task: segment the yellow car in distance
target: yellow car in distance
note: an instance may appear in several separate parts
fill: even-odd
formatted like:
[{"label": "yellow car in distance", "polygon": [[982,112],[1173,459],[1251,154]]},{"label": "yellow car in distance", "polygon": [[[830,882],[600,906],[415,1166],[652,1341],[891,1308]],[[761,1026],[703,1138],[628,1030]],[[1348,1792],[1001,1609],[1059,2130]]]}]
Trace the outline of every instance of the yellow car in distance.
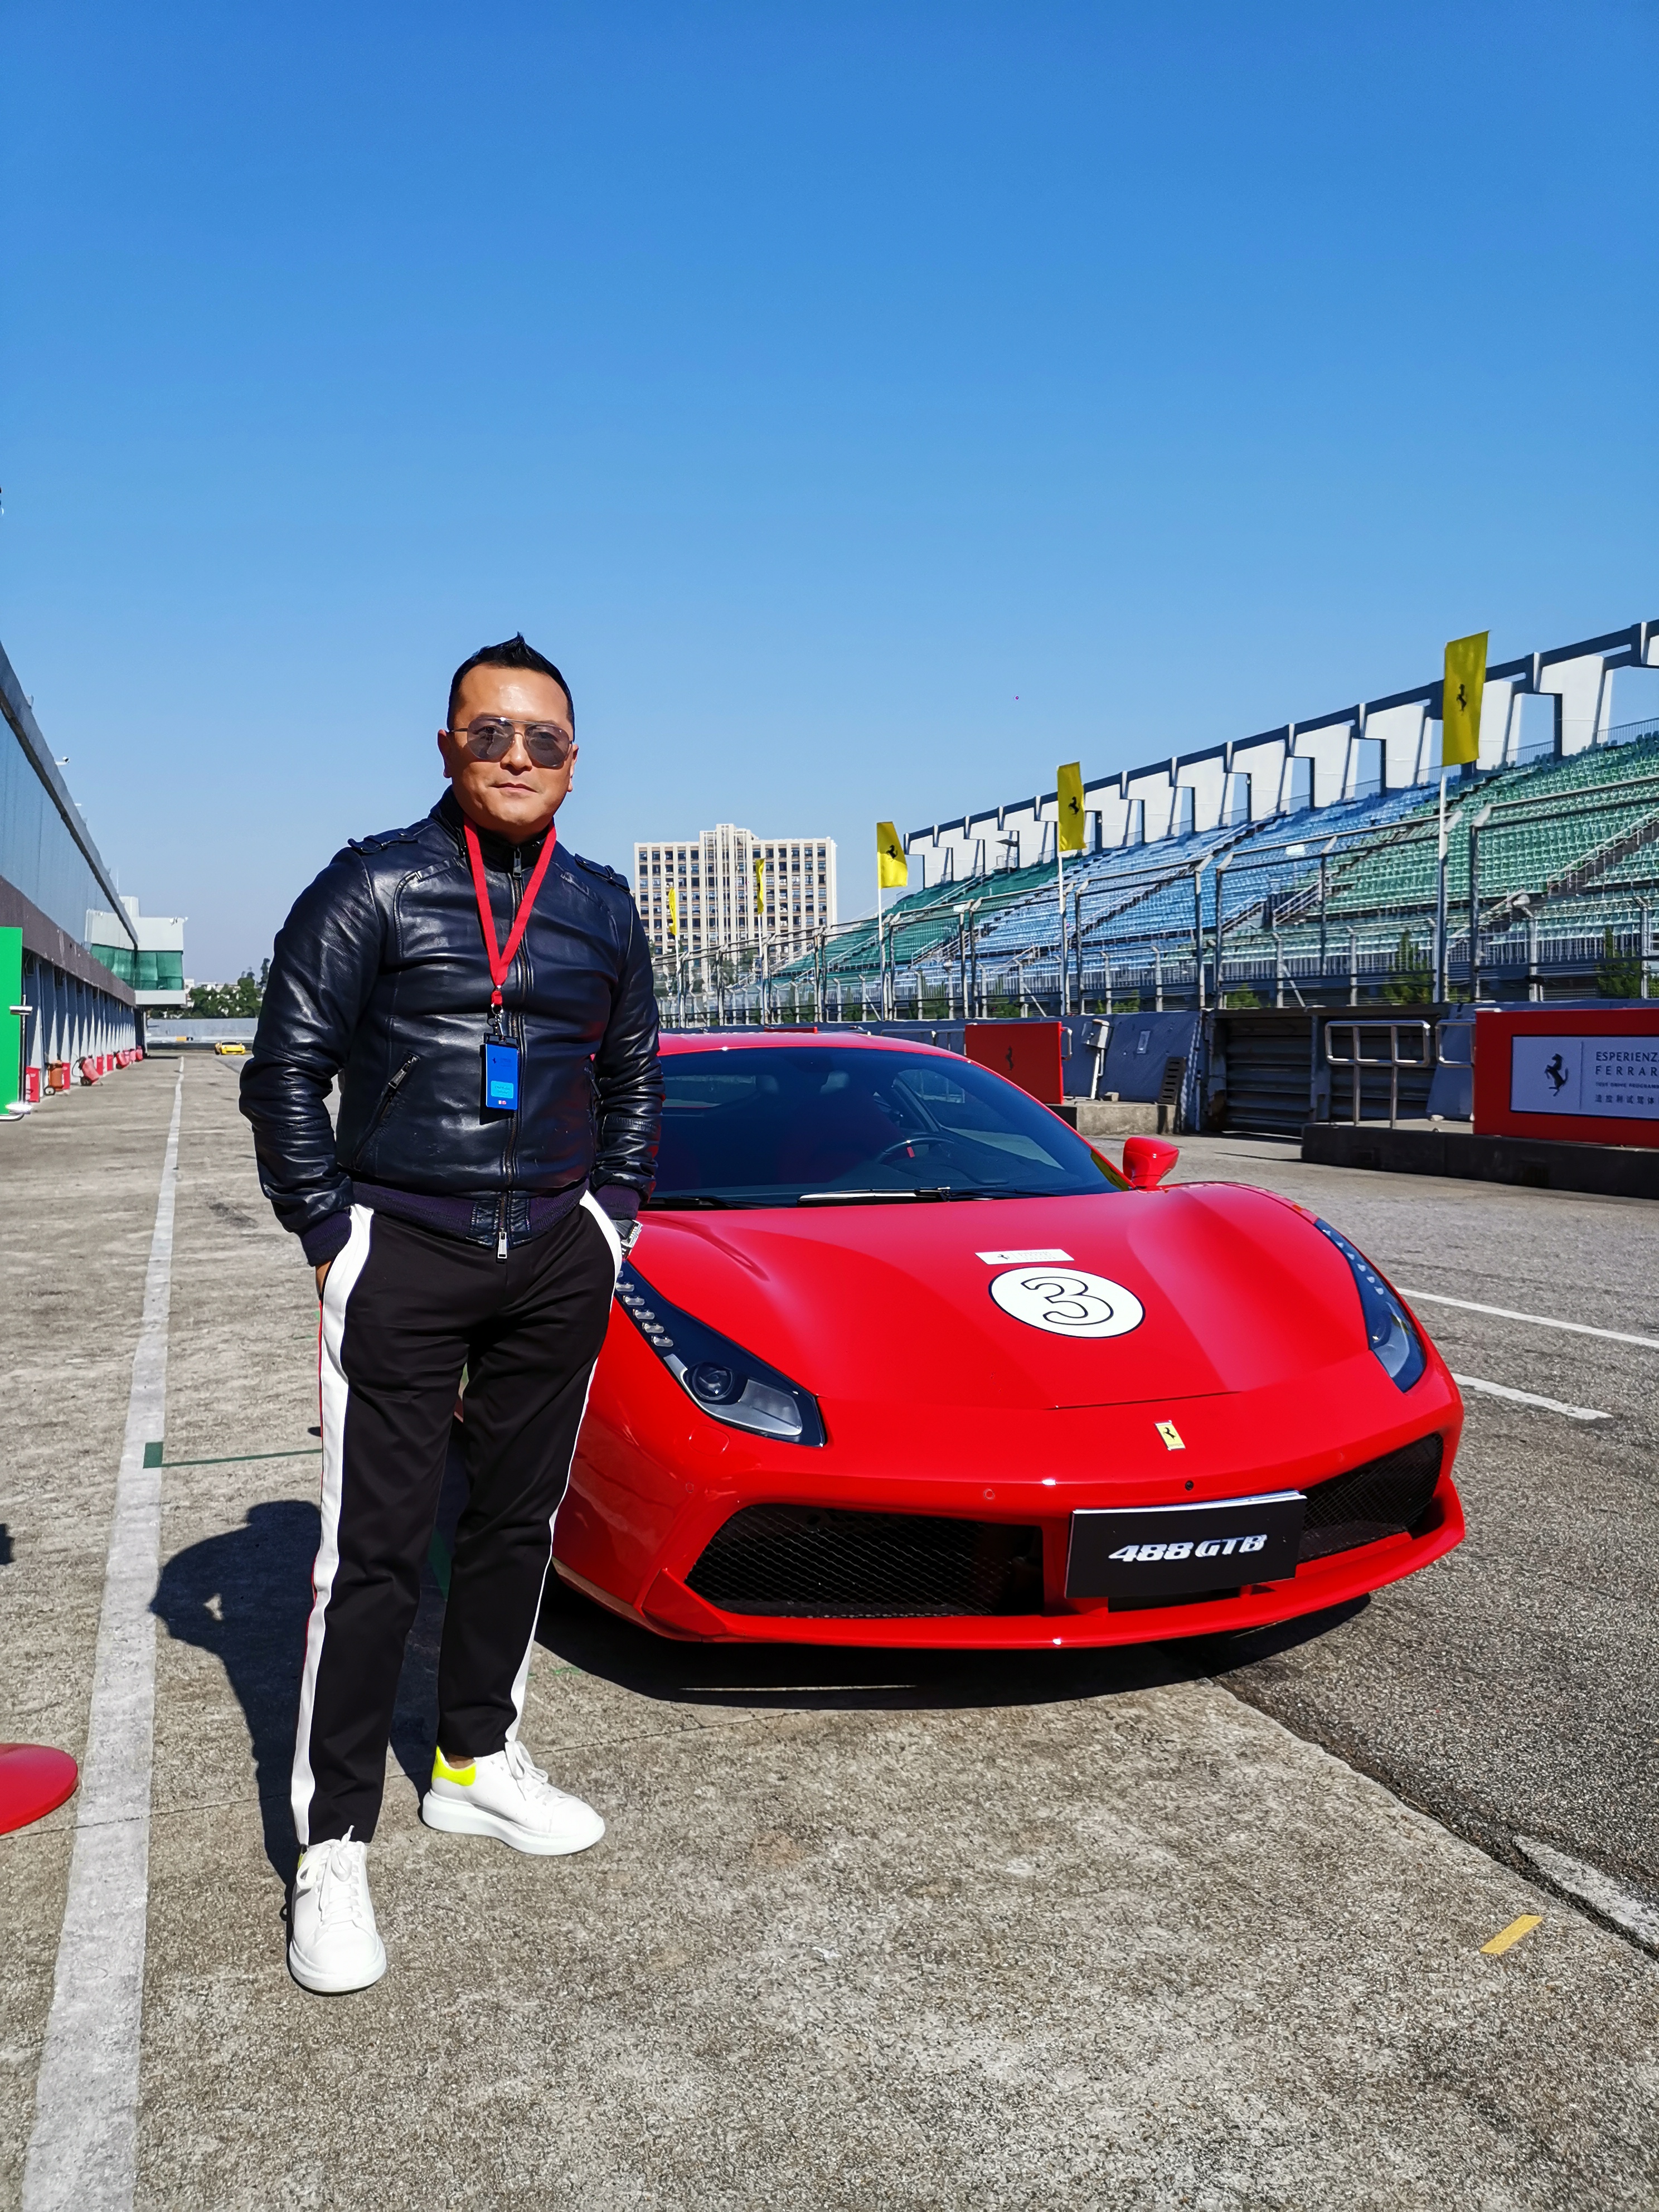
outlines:
[{"label": "yellow car in distance", "polygon": [[249,1048],[242,1042],[215,1042],[214,1048],[216,1054],[221,1056],[247,1056]]}]

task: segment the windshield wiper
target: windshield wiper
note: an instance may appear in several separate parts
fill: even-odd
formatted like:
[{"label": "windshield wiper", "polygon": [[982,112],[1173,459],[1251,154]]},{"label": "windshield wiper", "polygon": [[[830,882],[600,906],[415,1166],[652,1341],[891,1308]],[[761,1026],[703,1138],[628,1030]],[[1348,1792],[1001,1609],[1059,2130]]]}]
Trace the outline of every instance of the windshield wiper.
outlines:
[{"label": "windshield wiper", "polygon": [[1035,1189],[1005,1184],[989,1184],[963,1187],[948,1186],[879,1190],[822,1191],[804,1193],[794,1201],[799,1206],[823,1206],[918,1201],[953,1202],[1023,1198],[1048,1198],[1091,1195],[1091,1192],[1062,1189]]},{"label": "windshield wiper", "polygon": [[978,1186],[952,1194],[957,1196],[988,1199],[1072,1197],[1093,1194],[1088,1190],[1036,1188],[1003,1184]]},{"label": "windshield wiper", "polygon": [[795,1200],[796,1206],[811,1206],[896,1202],[919,1200],[939,1202],[948,1200],[956,1194],[949,1186],[931,1188],[836,1190],[801,1193]]},{"label": "windshield wiper", "polygon": [[732,1198],[706,1192],[654,1194],[645,1201],[644,1210],[751,1210],[785,1206],[823,1206],[924,1202],[945,1203],[985,1199],[1082,1195],[1091,1194],[1054,1190],[1031,1190],[1009,1185],[836,1189],[805,1192],[792,1200],[784,1195],[754,1198]]}]

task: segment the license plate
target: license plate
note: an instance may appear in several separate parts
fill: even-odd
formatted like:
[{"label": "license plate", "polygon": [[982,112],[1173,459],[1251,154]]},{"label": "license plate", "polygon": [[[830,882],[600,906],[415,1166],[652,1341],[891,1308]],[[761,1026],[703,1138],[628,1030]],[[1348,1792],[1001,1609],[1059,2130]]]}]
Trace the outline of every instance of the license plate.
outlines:
[{"label": "license plate", "polygon": [[1139,1509],[1080,1510],[1073,1513],[1066,1589],[1068,1597],[1118,1600],[1171,1596],[1290,1577],[1296,1571],[1305,1508],[1304,1493],[1286,1492],[1223,1503]]}]

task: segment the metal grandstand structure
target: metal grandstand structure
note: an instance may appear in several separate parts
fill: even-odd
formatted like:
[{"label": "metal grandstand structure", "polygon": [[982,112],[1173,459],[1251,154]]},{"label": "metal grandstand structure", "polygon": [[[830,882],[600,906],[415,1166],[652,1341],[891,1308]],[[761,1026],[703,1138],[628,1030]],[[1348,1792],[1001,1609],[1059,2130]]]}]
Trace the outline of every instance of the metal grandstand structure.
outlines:
[{"label": "metal grandstand structure", "polygon": [[[1237,747],[1166,763],[1169,834],[1144,842],[1144,815],[1125,814],[1125,841],[1066,859],[1063,927],[1053,858],[946,876],[898,898],[883,915],[764,944],[749,956],[658,970],[665,1017],[672,1024],[939,1019],[1261,1006],[1286,1008],[1569,994],[1659,995],[1659,624],[1644,624],[1488,675],[1503,708],[1493,761],[1449,772],[1443,854],[1433,686],[1414,694],[1419,729],[1402,787],[1385,789],[1386,761],[1364,757],[1363,731],[1401,715],[1400,698],[1348,712],[1345,753],[1319,805],[1316,772],[1294,775],[1296,732],[1279,733],[1278,781],[1265,814],[1239,792]],[[1573,672],[1595,658],[1600,679],[1594,695],[1565,679],[1553,697],[1547,749],[1522,709],[1553,667]],[[1194,763],[1218,762],[1208,826],[1194,826]],[[1653,699],[1653,711],[1610,722],[1608,708]],[[948,825],[958,849],[976,817]],[[1114,779],[1120,797],[1152,772]],[[1030,800],[1020,811],[1040,824],[1044,801]],[[1638,681],[1616,688],[1608,678],[1622,668]],[[1346,726],[1328,717],[1315,735]]]}]

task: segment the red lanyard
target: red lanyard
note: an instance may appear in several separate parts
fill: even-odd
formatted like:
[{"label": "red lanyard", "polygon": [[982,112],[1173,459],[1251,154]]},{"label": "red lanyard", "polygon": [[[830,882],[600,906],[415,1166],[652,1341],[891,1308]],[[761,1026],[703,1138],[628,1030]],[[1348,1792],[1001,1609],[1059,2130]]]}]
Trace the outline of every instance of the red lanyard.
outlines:
[{"label": "red lanyard", "polygon": [[470,821],[463,824],[493,987],[491,1007],[502,1005],[502,986],[520,945],[538,893],[549,865],[556,842],[556,831],[551,823],[544,834],[542,853],[532,873],[511,929],[504,952],[499,946],[477,836]]}]

